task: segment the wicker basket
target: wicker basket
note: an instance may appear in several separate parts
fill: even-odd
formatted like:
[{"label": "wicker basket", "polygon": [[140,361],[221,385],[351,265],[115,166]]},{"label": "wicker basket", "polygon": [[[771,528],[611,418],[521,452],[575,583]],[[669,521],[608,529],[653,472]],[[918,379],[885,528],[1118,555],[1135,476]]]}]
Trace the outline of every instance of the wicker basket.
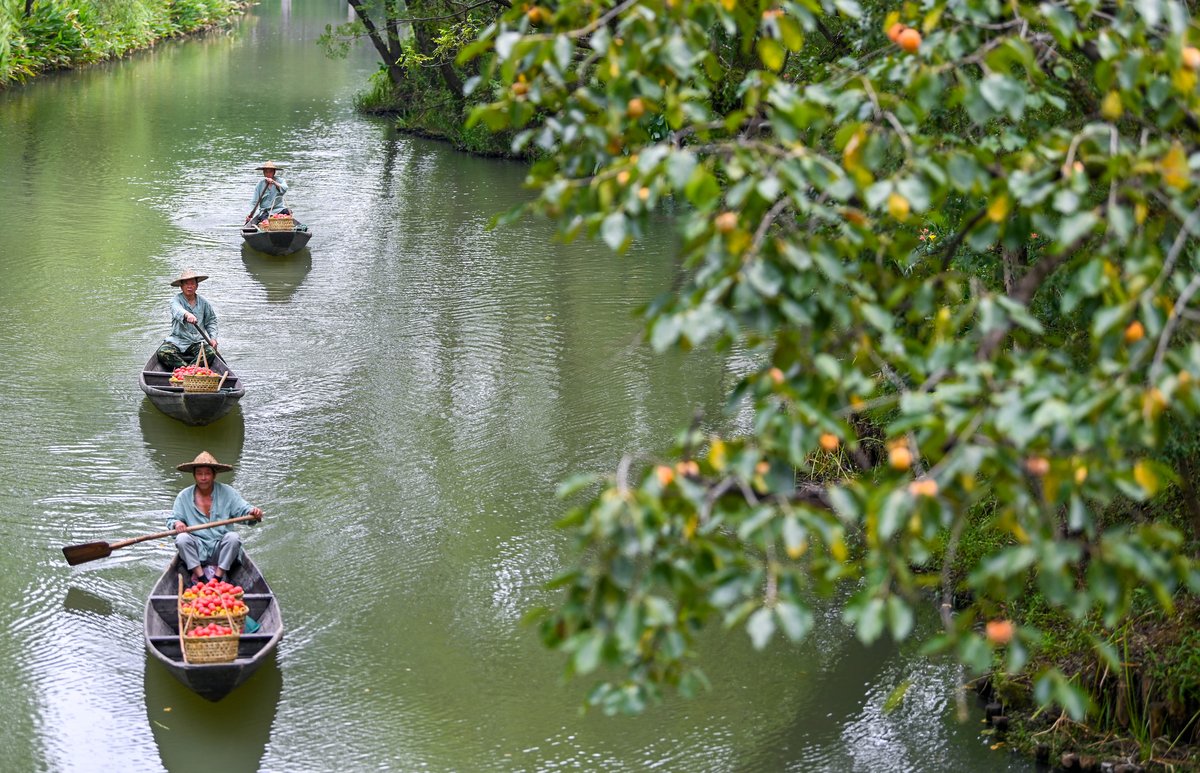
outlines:
[{"label": "wicker basket", "polygon": [[214,622],[228,622],[229,626],[239,633],[243,630],[248,611],[244,611],[240,613],[221,613],[209,616],[204,616],[183,612],[181,600],[180,613],[181,618],[186,617],[183,630],[188,633],[195,629]]},{"label": "wicker basket", "polygon": [[[187,632],[181,633],[180,638],[183,655],[185,662],[191,664],[216,663],[225,663],[234,661],[237,657],[240,636],[239,629],[235,629],[235,633],[223,636],[213,636],[197,637],[189,636]],[[193,629],[190,617],[185,626],[188,632]]]},{"label": "wicker basket", "polygon": [[[233,613],[225,611],[209,616],[198,615],[190,611],[185,611],[185,605],[191,604],[196,599],[184,599],[183,594],[184,589],[182,576],[180,576],[177,598],[177,610],[180,621],[180,631],[189,632],[194,629],[213,622],[221,622],[227,620],[230,627],[239,632],[244,629],[245,620],[248,614],[248,608],[240,613]],[[240,600],[244,597],[244,591],[231,595]]]},{"label": "wicker basket", "polygon": [[287,231],[294,230],[295,226],[295,222],[293,217],[289,215],[283,216],[272,216],[267,218],[262,222],[266,231]]},{"label": "wicker basket", "polygon": [[209,393],[217,391],[221,381],[221,377],[216,375],[210,376],[188,374],[183,377],[183,386],[184,392],[196,392]]}]

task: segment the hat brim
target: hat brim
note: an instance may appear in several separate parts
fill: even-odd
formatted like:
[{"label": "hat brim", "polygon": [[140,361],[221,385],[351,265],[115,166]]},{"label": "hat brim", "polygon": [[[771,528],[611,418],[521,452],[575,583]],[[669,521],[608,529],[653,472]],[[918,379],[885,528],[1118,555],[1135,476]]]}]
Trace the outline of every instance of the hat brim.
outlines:
[{"label": "hat brim", "polygon": [[214,470],[215,473],[228,472],[234,468],[230,465],[221,463],[188,462],[176,466],[177,470],[185,472],[191,472],[200,467],[208,467]]},{"label": "hat brim", "polygon": [[284,167],[278,166],[259,166],[254,169],[262,171],[268,170],[279,171],[284,169]]},{"label": "hat brim", "polygon": [[195,279],[198,283],[210,278],[206,275],[197,275],[192,277],[180,278],[172,281],[170,284],[175,287],[180,287],[183,281],[190,279]]}]

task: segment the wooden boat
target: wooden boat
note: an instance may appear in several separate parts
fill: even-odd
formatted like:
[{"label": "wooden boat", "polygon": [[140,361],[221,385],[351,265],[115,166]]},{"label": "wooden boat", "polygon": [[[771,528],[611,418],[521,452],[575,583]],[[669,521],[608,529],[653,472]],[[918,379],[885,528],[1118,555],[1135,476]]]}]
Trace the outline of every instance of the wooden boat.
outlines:
[{"label": "wooden boat", "polygon": [[306,228],[302,230],[295,229],[287,230],[260,230],[251,224],[241,229],[242,236],[248,246],[258,251],[274,255],[287,255],[298,251],[306,246],[311,237],[311,232]]},{"label": "wooden boat", "polygon": [[183,387],[170,384],[171,371],[164,368],[157,358],[157,353],[152,353],[139,378],[139,386],[157,408],[169,416],[189,425],[205,425],[217,420],[233,409],[245,392],[242,382],[220,357],[209,365],[212,370],[220,374],[228,374],[218,391],[210,393],[200,392],[184,392]]},{"label": "wooden boat", "polygon": [[226,663],[188,663],[184,660],[179,636],[178,593],[180,577],[186,581],[187,570],[176,556],[156,583],[148,599],[145,610],[145,646],[150,656],[164,665],[170,673],[187,687],[208,700],[219,701],[244,682],[272,655],[283,636],[284,628],[276,599],[255,564],[243,553],[242,559],[229,574],[229,581],[242,587],[249,614],[261,627],[254,633],[243,633],[239,640],[236,660]]}]

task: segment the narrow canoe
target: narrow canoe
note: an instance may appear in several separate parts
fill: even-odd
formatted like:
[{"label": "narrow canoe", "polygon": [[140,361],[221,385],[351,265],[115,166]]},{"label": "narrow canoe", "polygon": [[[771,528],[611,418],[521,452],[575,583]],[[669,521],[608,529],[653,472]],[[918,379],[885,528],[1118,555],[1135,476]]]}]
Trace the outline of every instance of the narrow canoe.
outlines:
[{"label": "narrow canoe", "polygon": [[306,246],[311,237],[311,232],[307,230],[295,230],[267,231],[251,226],[241,229],[242,236],[248,246],[258,251],[274,255],[287,255],[298,251]]},{"label": "narrow canoe", "polygon": [[215,372],[228,375],[218,391],[210,393],[196,392],[185,392],[181,386],[172,386],[169,381],[171,374],[158,360],[156,354],[151,354],[139,377],[139,386],[157,408],[169,416],[189,425],[205,425],[213,422],[230,412],[245,393],[245,388],[235,373],[219,357],[210,366]]},{"label": "narrow canoe", "polygon": [[164,665],[173,676],[190,689],[210,701],[219,701],[248,679],[274,652],[284,633],[283,623],[276,599],[255,564],[243,553],[242,561],[230,572],[229,581],[242,587],[249,614],[260,626],[257,632],[240,636],[237,659],[228,663],[191,664],[184,661],[179,637],[178,598],[179,579],[189,574],[176,556],[154,586],[145,607],[145,645],[150,656]]}]

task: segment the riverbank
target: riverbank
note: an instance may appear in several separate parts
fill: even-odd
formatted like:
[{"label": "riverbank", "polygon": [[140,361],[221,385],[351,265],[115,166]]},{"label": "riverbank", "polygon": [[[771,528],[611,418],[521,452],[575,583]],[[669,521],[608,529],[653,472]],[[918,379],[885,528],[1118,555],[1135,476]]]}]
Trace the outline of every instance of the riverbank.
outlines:
[{"label": "riverbank", "polygon": [[159,42],[224,26],[255,3],[233,0],[133,0],[119,4],[93,3],[86,0],[27,0],[22,6],[0,6],[0,89],[57,70],[70,69],[115,59],[152,46]]},{"label": "riverbank", "polygon": [[473,103],[436,86],[420,89],[414,88],[401,95],[394,93],[382,78],[375,78],[371,90],[356,96],[356,107],[364,113],[391,119],[400,132],[446,143],[456,150],[481,157],[515,159],[529,156],[512,151],[512,132],[493,132],[480,123],[467,129],[467,122]]},{"label": "riverbank", "polygon": [[[1137,589],[1128,599],[1112,598],[1114,608],[1128,603],[1128,610],[1114,627],[1095,612],[1080,621],[1048,602],[1042,590],[1034,583],[1007,606],[1006,613],[1025,630],[1033,631],[1033,638],[998,646],[995,670],[972,683],[986,705],[985,712],[993,740],[1056,769],[1086,771],[1200,771],[1200,601],[1188,587],[1175,590],[1168,613],[1148,589]],[[1107,513],[1109,528],[1136,528],[1148,518],[1171,523],[1183,534],[1190,533],[1190,496],[1180,488],[1172,488],[1142,507],[1116,504]],[[1055,668],[1088,710],[1083,721],[1072,720],[1062,708],[1068,693],[1059,693],[1047,708],[1045,696],[1037,696],[1032,675]],[[1030,663],[1020,674],[1009,674],[1004,667],[1013,647],[1028,647]],[[988,515],[983,514],[963,538],[968,551],[975,540],[989,540]],[[1191,553],[1198,548],[1194,542],[1177,545],[1176,554]]]}]

